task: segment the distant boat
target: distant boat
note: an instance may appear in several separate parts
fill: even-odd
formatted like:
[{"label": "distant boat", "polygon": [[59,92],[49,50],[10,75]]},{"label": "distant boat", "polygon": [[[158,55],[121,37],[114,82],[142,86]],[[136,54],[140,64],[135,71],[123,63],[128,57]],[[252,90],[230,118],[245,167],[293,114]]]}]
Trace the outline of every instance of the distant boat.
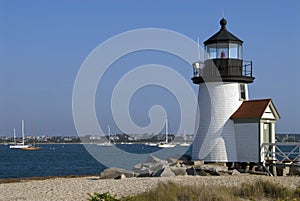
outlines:
[{"label": "distant boat", "polygon": [[27,148],[31,145],[25,144],[24,128],[24,120],[22,120],[22,126],[21,124],[22,128],[22,143],[17,143],[16,140],[16,130],[14,127],[14,145],[10,145],[9,148],[12,149],[18,149]]},{"label": "distant boat", "polygon": [[28,151],[26,150],[31,151],[38,150],[42,149],[42,147],[30,146],[29,147],[23,148],[21,148],[21,150],[25,150]]},{"label": "distant boat", "polygon": [[192,145],[188,143],[186,141],[186,135],[184,130],[184,143],[181,143],[180,146],[185,147]]},{"label": "distant boat", "polygon": [[166,135],[165,133],[166,137],[165,142],[162,142],[156,145],[160,148],[172,148],[176,146],[176,144],[170,143],[168,141],[168,121],[166,118],[166,124],[165,122],[166,126],[165,124],[166,130]]},{"label": "distant boat", "polygon": [[111,131],[109,125],[108,128],[108,142],[100,143],[96,145],[99,146],[109,147],[113,146],[113,143],[111,143]]},{"label": "distant boat", "polygon": [[42,147],[37,147],[35,143],[35,139],[33,137],[33,145],[29,145],[28,147],[21,148],[21,150],[28,151],[33,151],[42,149]]},{"label": "distant boat", "polygon": [[145,145],[152,146],[157,146],[157,144],[155,143],[150,143],[152,142],[148,143],[145,143]]},{"label": "distant boat", "polygon": [[192,145],[188,143],[183,142],[185,143],[181,143],[180,146],[186,147]]}]

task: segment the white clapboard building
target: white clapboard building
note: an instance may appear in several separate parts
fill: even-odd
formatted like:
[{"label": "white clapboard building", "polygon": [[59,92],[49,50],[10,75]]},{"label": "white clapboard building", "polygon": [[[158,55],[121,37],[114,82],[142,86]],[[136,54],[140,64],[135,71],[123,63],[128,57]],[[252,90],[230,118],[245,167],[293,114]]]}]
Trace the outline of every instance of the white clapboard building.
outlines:
[{"label": "white clapboard building", "polygon": [[199,84],[198,101],[200,114],[199,119],[199,126],[193,143],[192,156],[192,160],[203,160],[207,162],[261,162],[261,147],[262,143],[266,143],[275,142],[275,123],[280,117],[271,99],[255,100],[249,100],[248,91],[248,84],[253,83],[254,79],[252,72],[252,61],[244,61],[242,55],[242,47],[243,41],[238,38],[228,31],[226,27],[227,21],[223,18],[220,22],[221,28],[217,33],[204,42],[206,54],[204,63],[199,61],[193,64],[194,72],[193,83]]}]

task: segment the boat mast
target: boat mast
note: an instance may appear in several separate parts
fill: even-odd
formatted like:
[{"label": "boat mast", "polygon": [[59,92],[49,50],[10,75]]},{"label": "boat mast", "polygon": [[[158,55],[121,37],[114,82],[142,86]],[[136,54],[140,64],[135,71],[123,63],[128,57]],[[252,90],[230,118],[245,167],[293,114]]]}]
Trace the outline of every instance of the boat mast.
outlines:
[{"label": "boat mast", "polygon": [[111,132],[109,124],[108,127],[108,143],[110,144],[111,143],[110,138]]},{"label": "boat mast", "polygon": [[166,143],[168,143],[168,119],[166,117],[166,127],[165,125],[166,129]]},{"label": "boat mast", "polygon": [[24,129],[24,121],[23,119],[21,123],[22,129],[22,143],[24,146],[25,142]]},{"label": "boat mast", "polygon": [[14,143],[16,146],[16,129],[14,127],[13,131],[14,139]]}]

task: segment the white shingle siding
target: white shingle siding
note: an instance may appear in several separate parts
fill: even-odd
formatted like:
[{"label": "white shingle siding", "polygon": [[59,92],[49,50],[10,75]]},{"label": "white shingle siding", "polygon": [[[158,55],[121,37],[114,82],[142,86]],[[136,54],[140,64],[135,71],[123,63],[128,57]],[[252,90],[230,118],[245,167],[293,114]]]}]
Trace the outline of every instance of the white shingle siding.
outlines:
[{"label": "white shingle siding", "polygon": [[259,123],[236,123],[235,126],[237,154],[237,157],[238,161],[247,162],[259,162]]},{"label": "white shingle siding", "polygon": [[239,83],[222,83],[212,82],[212,83],[199,84],[198,102],[200,111],[200,119],[199,128],[193,144],[192,157],[194,160],[198,159],[210,162],[223,162],[236,161],[237,157],[234,124],[230,117],[240,106],[243,103],[240,99]]}]

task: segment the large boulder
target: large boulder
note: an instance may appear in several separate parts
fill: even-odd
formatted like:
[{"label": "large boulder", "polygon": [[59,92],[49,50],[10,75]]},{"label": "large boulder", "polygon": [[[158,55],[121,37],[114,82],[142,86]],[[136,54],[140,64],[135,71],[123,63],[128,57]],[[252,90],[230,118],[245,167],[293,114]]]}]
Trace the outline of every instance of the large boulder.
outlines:
[{"label": "large boulder", "polygon": [[152,175],[155,177],[171,177],[175,176],[174,171],[173,173],[169,166],[165,166],[163,169],[159,170]]},{"label": "large boulder", "polygon": [[151,176],[160,170],[164,169],[165,166],[167,166],[167,164],[161,163],[141,163],[143,164],[138,164],[133,167],[132,171],[133,171],[139,174],[139,177],[147,177]]},{"label": "large boulder", "polygon": [[196,168],[196,171],[199,176],[207,176],[207,174],[204,170],[200,168]]},{"label": "large boulder", "polygon": [[147,163],[153,163],[151,164],[156,163],[161,163],[165,164],[168,162],[164,160],[162,160],[152,155],[149,155],[146,161],[144,162]]},{"label": "large boulder", "polygon": [[193,166],[186,169],[186,171],[187,175],[196,176],[197,176],[197,172]]},{"label": "large boulder", "polygon": [[241,174],[238,170],[234,169],[233,171],[232,169],[231,175],[234,175],[232,176],[236,175],[240,175]]},{"label": "large boulder", "polygon": [[119,168],[112,167],[112,168],[105,169],[105,170],[100,173],[100,179],[114,179],[119,178],[123,175],[128,178],[129,177],[134,177],[135,175],[136,174],[132,171],[127,170]]},{"label": "large boulder", "polygon": [[136,173],[141,177],[145,177],[150,176],[151,172],[149,167],[147,167],[142,164],[137,164],[133,167],[132,171]]},{"label": "large boulder", "polygon": [[173,166],[169,168],[171,169],[171,170],[175,175],[176,176],[186,176],[187,175],[186,168],[184,167]]},{"label": "large boulder", "polygon": [[126,177],[123,173],[119,176],[118,176],[115,178],[113,179],[125,179]]}]

